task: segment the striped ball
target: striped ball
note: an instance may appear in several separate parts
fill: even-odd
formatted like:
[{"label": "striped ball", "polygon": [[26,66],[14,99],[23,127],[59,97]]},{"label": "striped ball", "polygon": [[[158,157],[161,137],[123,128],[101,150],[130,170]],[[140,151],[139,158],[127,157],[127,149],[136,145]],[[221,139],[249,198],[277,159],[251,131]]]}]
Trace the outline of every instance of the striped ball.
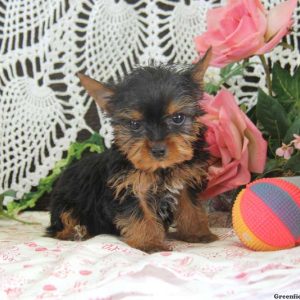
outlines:
[{"label": "striped ball", "polygon": [[281,179],[273,178],[256,180],[249,184],[240,192],[235,201],[232,214],[233,220],[233,227],[238,237],[245,245],[251,249],[259,251],[267,251],[284,249],[293,247],[300,243],[300,189],[293,184]]}]

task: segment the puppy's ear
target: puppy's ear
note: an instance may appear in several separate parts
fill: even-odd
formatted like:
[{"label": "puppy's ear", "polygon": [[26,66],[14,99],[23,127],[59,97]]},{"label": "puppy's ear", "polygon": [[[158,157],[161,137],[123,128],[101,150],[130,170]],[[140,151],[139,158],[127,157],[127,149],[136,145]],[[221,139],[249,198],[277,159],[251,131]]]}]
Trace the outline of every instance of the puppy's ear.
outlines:
[{"label": "puppy's ear", "polygon": [[104,111],[109,112],[109,107],[110,97],[114,94],[113,90],[104,84],[93,79],[83,74],[79,73],[77,73],[78,78],[79,77],[81,84],[87,91],[90,96],[94,99],[98,106],[104,110]]},{"label": "puppy's ear", "polygon": [[202,88],[203,86],[203,81],[204,75],[206,71],[209,66],[212,56],[212,47],[210,47],[206,52],[202,58],[195,64],[192,70],[192,77],[195,82]]}]

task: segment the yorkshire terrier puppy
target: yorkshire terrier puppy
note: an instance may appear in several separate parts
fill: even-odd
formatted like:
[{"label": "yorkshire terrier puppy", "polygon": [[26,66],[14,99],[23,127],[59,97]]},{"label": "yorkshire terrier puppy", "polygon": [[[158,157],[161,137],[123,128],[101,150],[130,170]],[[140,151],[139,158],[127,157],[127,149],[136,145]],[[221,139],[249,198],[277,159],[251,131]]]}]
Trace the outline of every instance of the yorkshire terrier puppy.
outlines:
[{"label": "yorkshire terrier puppy", "polygon": [[211,51],[208,51],[202,60],[190,67],[179,70],[171,66],[151,66],[136,69],[119,83],[114,85],[101,83],[81,74],[78,75],[82,84],[89,94],[111,119],[115,137],[113,147],[100,154],[92,154],[68,167],[60,177],[52,193],[51,212],[51,223],[47,230],[48,235],[59,239],[74,240],[84,239],[101,234],[119,234],[128,245],[149,252],[171,249],[165,241],[170,224],[176,224],[176,239],[193,243],[214,241],[218,238],[210,232],[206,216],[197,197],[198,193],[205,188],[208,154],[204,148],[203,134],[204,129],[197,119],[202,113],[198,103],[202,96],[202,87],[203,77],[209,63]]}]

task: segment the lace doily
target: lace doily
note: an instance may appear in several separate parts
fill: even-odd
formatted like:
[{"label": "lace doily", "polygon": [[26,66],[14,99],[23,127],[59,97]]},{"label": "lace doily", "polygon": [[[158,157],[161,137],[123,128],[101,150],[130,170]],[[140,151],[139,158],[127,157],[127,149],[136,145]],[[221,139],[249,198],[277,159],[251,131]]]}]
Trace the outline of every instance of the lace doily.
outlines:
[{"label": "lace doily", "polygon": [[[92,100],[86,96],[75,75],[79,70],[99,80],[118,79],[133,68],[136,64],[147,64],[150,59],[161,62],[191,63],[197,56],[194,48],[193,37],[205,31],[205,16],[208,8],[219,5],[221,1],[132,0],[2,0],[0,4],[0,162],[0,193],[10,188],[18,191],[18,197],[38,184],[40,178],[46,176],[53,167],[56,161],[62,158],[63,152],[76,137],[79,131],[83,129],[91,130],[84,119]],[[263,87],[265,83],[262,68],[256,64],[248,73],[245,79],[237,78],[230,83],[232,91],[236,94],[239,103],[246,103],[250,108],[255,102],[255,92],[258,85]],[[279,47],[268,56],[273,61],[279,61],[283,65],[290,64],[293,70],[299,62],[299,22],[300,14],[299,6],[294,31],[288,38],[295,46],[295,50],[283,49]],[[100,120],[102,125],[100,133],[105,139],[105,143],[109,147],[112,137],[112,130],[106,117],[99,111]],[[277,4],[279,0],[264,1],[267,8]],[[246,78],[253,77],[258,79],[254,82]]]}]

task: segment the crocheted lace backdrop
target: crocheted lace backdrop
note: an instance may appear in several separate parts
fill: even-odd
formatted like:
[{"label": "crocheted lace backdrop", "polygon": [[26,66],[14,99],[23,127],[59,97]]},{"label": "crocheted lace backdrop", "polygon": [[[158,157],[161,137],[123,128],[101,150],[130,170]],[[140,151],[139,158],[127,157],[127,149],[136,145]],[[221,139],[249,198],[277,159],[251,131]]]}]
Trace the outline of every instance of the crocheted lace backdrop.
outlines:
[{"label": "crocheted lace backdrop", "polygon": [[[75,75],[79,70],[99,80],[117,79],[133,68],[137,64],[146,64],[151,59],[164,62],[191,63],[197,56],[194,48],[193,37],[205,31],[205,16],[208,8],[219,5],[221,1],[121,0],[1,0],[0,5],[0,136],[0,193],[10,188],[18,191],[18,197],[37,184],[40,178],[46,176],[53,167],[56,161],[62,158],[63,152],[76,137],[78,132],[83,129],[91,130],[84,119],[92,100],[86,96]],[[247,74],[252,80],[237,78],[230,83],[231,89],[237,96],[239,103],[246,103],[250,108],[256,102],[255,93],[257,85],[264,87],[265,83],[262,68],[256,64]],[[299,62],[298,51],[279,48],[270,54],[271,61],[279,61],[283,66],[288,63],[294,68]],[[109,146],[112,136],[112,131],[108,121],[99,110],[100,121],[102,126],[100,133],[105,139],[105,143]],[[287,39],[295,44],[295,49],[299,48],[299,21],[296,21],[295,30]],[[266,8],[270,8],[280,0],[264,1]],[[296,18],[300,18],[299,8]]]}]

